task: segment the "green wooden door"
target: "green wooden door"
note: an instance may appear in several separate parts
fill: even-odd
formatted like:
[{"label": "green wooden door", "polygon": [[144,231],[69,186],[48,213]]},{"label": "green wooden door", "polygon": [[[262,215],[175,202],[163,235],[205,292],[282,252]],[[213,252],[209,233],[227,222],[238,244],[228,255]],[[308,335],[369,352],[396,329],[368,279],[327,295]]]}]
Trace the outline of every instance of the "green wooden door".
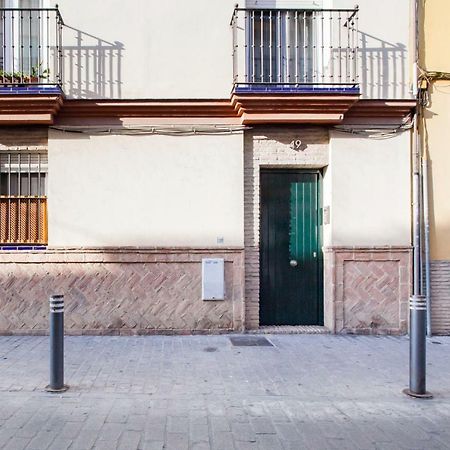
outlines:
[{"label": "green wooden door", "polygon": [[323,325],[322,272],[322,255],[320,242],[319,203],[319,172],[264,170],[261,174],[261,230],[260,253],[260,325]]}]

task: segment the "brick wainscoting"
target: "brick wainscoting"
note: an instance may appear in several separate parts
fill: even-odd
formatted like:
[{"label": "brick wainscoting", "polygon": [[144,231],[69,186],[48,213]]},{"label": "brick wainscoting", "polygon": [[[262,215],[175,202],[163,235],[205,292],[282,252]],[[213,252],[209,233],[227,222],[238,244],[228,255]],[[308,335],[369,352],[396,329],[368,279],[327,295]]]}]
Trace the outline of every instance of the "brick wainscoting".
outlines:
[{"label": "brick wainscoting", "polygon": [[[48,297],[52,294],[65,294],[65,326],[67,334],[135,334],[224,332],[243,329],[244,319],[243,292],[243,248],[197,249],[54,249],[34,252],[16,251],[0,252],[0,334],[45,334],[48,329]],[[225,277],[226,299],[222,301],[201,301],[201,260],[205,257],[225,258]]]},{"label": "brick wainscoting", "polygon": [[[245,293],[246,315],[246,329],[257,329],[259,325],[259,309],[260,269],[259,257],[260,229],[260,168],[269,168],[301,169],[312,168],[322,168],[328,165],[329,155],[329,134],[327,128],[294,126],[284,127],[270,127],[258,127],[245,132],[244,143],[244,207],[245,223],[244,227],[245,251]],[[302,144],[300,149],[296,150],[291,147],[291,142],[301,140]]]},{"label": "brick wainscoting", "polygon": [[329,247],[324,249],[325,282],[324,297],[325,325],[334,333],[387,334],[401,334],[406,333],[408,324],[408,305],[411,283],[411,249],[407,247]]},{"label": "brick wainscoting", "polygon": [[446,335],[450,334],[450,261],[441,260],[431,261],[431,312],[432,330],[433,334]]}]

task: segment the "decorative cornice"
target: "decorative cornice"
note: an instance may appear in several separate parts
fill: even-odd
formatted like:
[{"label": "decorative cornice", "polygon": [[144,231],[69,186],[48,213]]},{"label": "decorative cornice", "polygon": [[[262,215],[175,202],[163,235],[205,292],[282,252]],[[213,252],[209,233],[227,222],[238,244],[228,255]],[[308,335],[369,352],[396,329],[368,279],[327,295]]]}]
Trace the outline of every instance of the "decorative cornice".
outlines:
[{"label": "decorative cornice", "polygon": [[132,117],[161,118],[165,117],[172,118],[180,118],[187,117],[191,118],[202,117],[231,117],[235,116],[234,110],[229,100],[122,100],[67,100],[64,105],[59,117],[62,119],[70,117],[91,117],[128,118]]},{"label": "decorative cornice", "polygon": [[313,123],[334,124],[341,123],[345,114],[350,108],[359,98],[358,94],[349,95],[337,94],[269,94],[232,94],[231,101],[237,113],[242,119],[242,124],[279,123]]},{"label": "decorative cornice", "polygon": [[114,125],[133,124],[191,124],[212,123],[250,125],[265,124],[331,124],[400,123],[414,111],[415,100],[362,100],[355,94],[330,93],[324,94],[232,94],[231,99],[191,100],[187,99],[177,100],[152,99],[148,100],[68,100],[57,94],[0,95],[0,125],[33,124],[50,125],[54,123],[58,125],[87,125],[110,124]]},{"label": "decorative cornice", "polygon": [[362,99],[353,105],[345,116],[343,124],[354,124],[375,122],[376,123],[383,122],[388,124],[395,123],[400,123],[408,117],[415,110],[416,104],[416,100],[376,100]]},{"label": "decorative cornice", "polygon": [[15,95],[9,94],[4,95],[0,95],[0,125],[34,124],[45,125],[50,125],[54,122],[54,117],[60,109],[63,103],[63,98],[62,94],[31,94],[27,95],[19,94]]}]

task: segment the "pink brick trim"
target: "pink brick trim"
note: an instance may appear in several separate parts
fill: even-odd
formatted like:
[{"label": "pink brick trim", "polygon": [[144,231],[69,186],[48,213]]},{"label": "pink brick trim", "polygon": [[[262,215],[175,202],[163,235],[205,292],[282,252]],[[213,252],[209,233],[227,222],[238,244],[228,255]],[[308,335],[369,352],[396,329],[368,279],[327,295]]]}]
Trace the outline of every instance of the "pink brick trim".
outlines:
[{"label": "pink brick trim", "polygon": [[411,281],[411,258],[412,252],[410,247],[329,247],[324,249],[325,259],[328,269],[325,279],[325,324],[333,333],[381,334],[402,334],[407,331],[408,321],[408,300],[410,295]]},{"label": "pink brick trim", "polygon": [[[158,334],[217,333],[243,330],[245,315],[243,300],[244,282],[243,258],[244,254],[243,248],[177,249],[138,249],[55,249],[31,252],[1,252],[0,257],[0,334],[45,334],[48,329],[48,299],[51,294],[60,293],[65,294],[66,308],[65,322],[67,334]],[[205,257],[221,257],[225,259],[225,301],[202,301],[201,296],[201,259]]]},{"label": "pink brick trim", "polygon": [[[300,126],[282,127],[268,127],[259,127],[245,133],[244,140],[244,213],[245,269],[245,301],[246,329],[259,329],[259,294],[260,274],[259,254],[260,232],[260,168],[276,168],[293,169],[322,168],[328,165],[329,139],[328,129],[321,127],[304,127]],[[289,145],[295,139],[301,139],[305,147],[303,151],[293,150]]]}]

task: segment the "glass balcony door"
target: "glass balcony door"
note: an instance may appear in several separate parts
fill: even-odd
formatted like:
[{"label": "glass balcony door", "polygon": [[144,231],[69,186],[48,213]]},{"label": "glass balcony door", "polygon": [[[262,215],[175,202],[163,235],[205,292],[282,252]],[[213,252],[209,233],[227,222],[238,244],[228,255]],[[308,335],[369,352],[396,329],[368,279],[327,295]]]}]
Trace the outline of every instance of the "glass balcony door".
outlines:
[{"label": "glass balcony door", "polygon": [[[0,56],[0,66],[7,81],[30,83],[39,81],[48,64],[46,51],[48,35],[48,19],[46,22],[46,12],[38,10],[44,7],[45,0],[0,0],[1,13],[0,40],[1,51]],[[18,7],[21,10],[13,10]]]},{"label": "glass balcony door", "polygon": [[313,80],[314,34],[312,15],[309,11],[258,11],[252,10],[247,17],[247,79],[247,83],[276,83],[280,84],[289,83],[307,83]]}]

